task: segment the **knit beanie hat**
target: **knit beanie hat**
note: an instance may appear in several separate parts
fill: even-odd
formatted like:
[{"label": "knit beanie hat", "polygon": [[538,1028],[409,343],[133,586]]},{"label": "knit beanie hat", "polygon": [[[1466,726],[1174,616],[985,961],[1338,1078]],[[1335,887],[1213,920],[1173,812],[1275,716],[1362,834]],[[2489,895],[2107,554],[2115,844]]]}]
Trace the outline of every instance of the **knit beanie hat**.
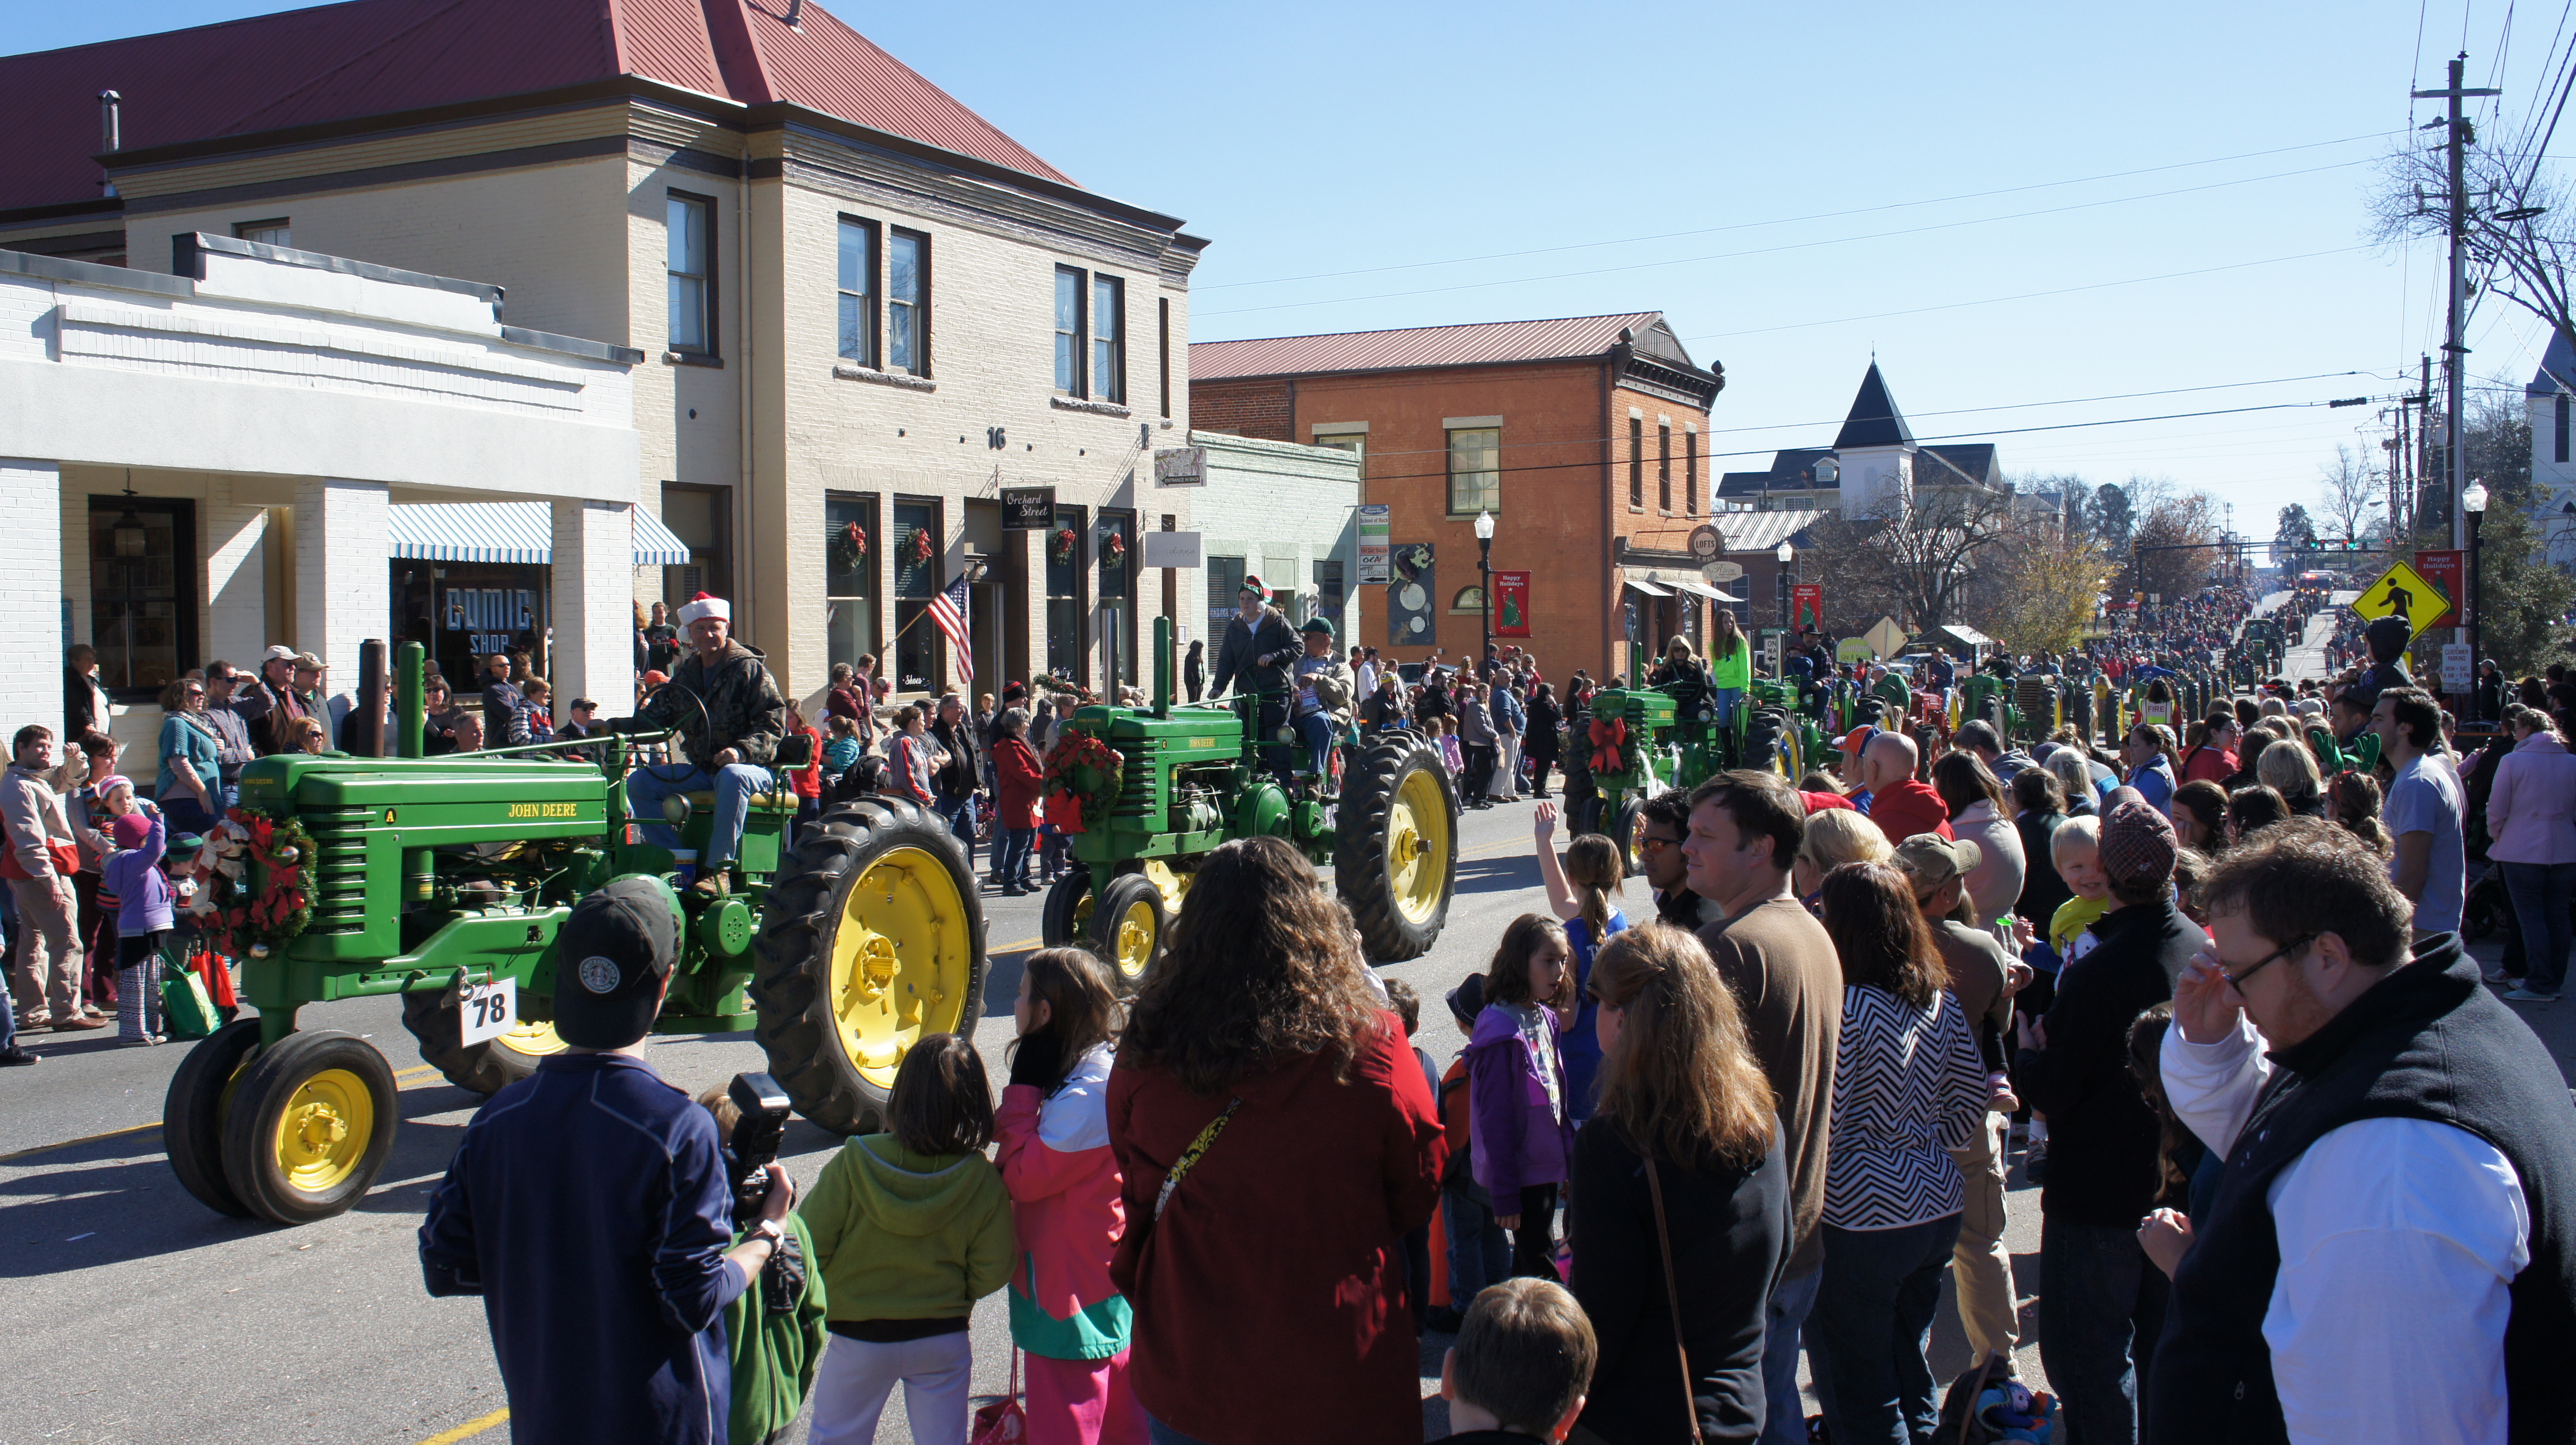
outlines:
[{"label": "knit beanie hat", "polygon": [[2125,786],[2112,790],[2100,828],[2098,856],[2105,873],[2113,880],[2168,880],[2174,873],[2178,840],[2170,821],[2134,789]]},{"label": "knit beanie hat", "polygon": [[117,816],[110,821],[108,832],[118,848],[130,850],[139,847],[150,835],[151,819],[139,811]]}]

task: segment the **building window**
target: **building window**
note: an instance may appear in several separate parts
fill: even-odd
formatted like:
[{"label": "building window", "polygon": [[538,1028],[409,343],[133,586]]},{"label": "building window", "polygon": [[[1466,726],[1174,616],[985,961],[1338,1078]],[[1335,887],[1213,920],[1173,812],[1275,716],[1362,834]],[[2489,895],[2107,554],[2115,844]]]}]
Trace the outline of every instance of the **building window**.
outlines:
[{"label": "building window", "polygon": [[250,242],[284,248],[292,248],[290,219],[281,217],[235,224],[233,231],[235,238]]},{"label": "building window", "polygon": [[1481,511],[1499,513],[1499,428],[1460,428],[1447,431],[1450,514],[1471,516]]},{"label": "building window", "polygon": [[1076,397],[1084,395],[1082,374],[1083,300],[1083,273],[1076,269],[1058,266],[1055,275],[1055,390]]},{"label": "building window", "polygon": [[1100,514],[1094,541],[1097,555],[1097,593],[1104,650],[1104,674],[1108,687],[1139,681],[1135,621],[1135,515],[1128,511],[1105,511]]},{"label": "building window", "polygon": [[1346,598],[1344,563],[1342,559],[1316,559],[1312,564],[1316,603],[1316,614],[1332,622],[1338,635],[1348,641],[1342,622]]},{"label": "building window", "polygon": [[1170,299],[1158,297],[1158,373],[1160,393],[1160,415],[1166,418],[1171,417],[1171,328]]},{"label": "building window", "polygon": [[929,238],[913,231],[894,230],[888,240],[887,319],[887,370],[919,376],[929,376],[928,344]]},{"label": "building window", "polygon": [[838,356],[858,366],[875,366],[876,314],[875,310],[876,232],[875,224],[843,216],[839,221],[838,250]]},{"label": "building window", "polygon": [[668,313],[667,345],[672,351],[712,353],[712,260],[712,201],[671,191],[666,198],[666,258]]},{"label": "building window", "polygon": [[1126,399],[1125,376],[1123,281],[1116,277],[1094,276],[1092,283],[1092,294],[1089,374],[1095,398],[1102,401],[1123,405]]},{"label": "building window", "polygon": [[825,561],[828,663],[848,663],[855,667],[860,658],[878,651],[880,604],[879,563],[886,540],[879,525],[880,501],[876,494],[826,493]]},{"label": "building window", "polygon": [[197,664],[196,609],[197,552],[193,502],[187,500],[96,495],[90,499],[91,642],[98,652],[100,684],[119,702],[155,701],[160,688]]},{"label": "building window", "polygon": [[1084,509],[1077,507],[1058,508],[1054,527],[1044,539],[1046,559],[1047,610],[1046,660],[1049,672],[1080,681],[1085,673],[1083,537],[1086,525]]},{"label": "building window", "polygon": [[2564,463],[2570,460],[2570,396],[2562,390],[2554,398],[2554,462]]},{"label": "building window", "polygon": [[1643,423],[1641,418],[1633,416],[1629,419],[1629,506],[1642,509],[1644,503],[1643,480]]},{"label": "building window", "polygon": [[1484,609],[1484,591],[1481,586],[1471,585],[1460,589],[1454,594],[1449,610],[1454,615],[1481,615]]},{"label": "building window", "polygon": [[[1246,572],[1246,558],[1239,556],[1226,557],[1208,556],[1206,560],[1206,609],[1208,621],[1208,637],[1212,644],[1222,641],[1228,621],[1235,615],[1237,595]],[[1207,665],[1213,666],[1212,657]]]},{"label": "building window", "polygon": [[1672,480],[1672,430],[1669,424],[1658,424],[1658,506],[1661,511],[1668,513],[1672,510],[1673,497]]},{"label": "building window", "polygon": [[[894,621],[897,631],[894,685],[899,692],[929,691],[936,676],[936,645],[943,634],[925,618],[929,604],[939,591],[942,553],[938,502],[929,499],[897,500],[893,506],[894,582],[896,596]],[[918,537],[928,535],[930,557],[920,559]]]},{"label": "building window", "polygon": [[1358,461],[1358,474],[1361,481],[1366,479],[1366,467],[1365,463],[1367,438],[1366,433],[1341,433],[1315,436],[1313,445],[1323,448],[1341,450],[1351,453]]},{"label": "building window", "polygon": [[1684,436],[1685,486],[1685,507],[1687,515],[1697,515],[1699,510],[1699,473],[1696,450],[1698,435],[1695,430],[1686,430]]}]

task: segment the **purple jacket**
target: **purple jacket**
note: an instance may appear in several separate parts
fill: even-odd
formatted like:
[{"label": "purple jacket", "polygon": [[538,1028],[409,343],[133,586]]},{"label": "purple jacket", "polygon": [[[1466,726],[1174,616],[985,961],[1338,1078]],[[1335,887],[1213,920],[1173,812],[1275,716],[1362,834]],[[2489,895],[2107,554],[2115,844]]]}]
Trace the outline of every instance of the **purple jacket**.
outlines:
[{"label": "purple jacket", "polygon": [[[1553,1071],[1559,1106],[1552,1111],[1537,1052],[1522,1038],[1512,1013],[1501,1005],[1489,1005],[1479,1014],[1465,1054],[1469,1073],[1471,1142],[1474,1178],[1492,1194],[1497,1213],[1516,1212],[1520,1188],[1565,1182],[1573,1145],[1573,1131],[1567,1107],[1571,1099],[1562,1053],[1563,1030],[1557,1029]],[[1555,1017],[1541,1010],[1553,1028]]]},{"label": "purple jacket", "polygon": [[119,899],[118,925],[120,936],[133,937],[173,928],[172,888],[160,865],[166,846],[166,822],[160,813],[152,812],[149,834],[139,847],[108,853],[102,865],[102,887]]},{"label": "purple jacket", "polygon": [[2551,733],[2538,731],[2500,759],[2486,809],[2491,836],[2488,856],[2497,861],[2530,864],[2576,863],[2576,757]]}]

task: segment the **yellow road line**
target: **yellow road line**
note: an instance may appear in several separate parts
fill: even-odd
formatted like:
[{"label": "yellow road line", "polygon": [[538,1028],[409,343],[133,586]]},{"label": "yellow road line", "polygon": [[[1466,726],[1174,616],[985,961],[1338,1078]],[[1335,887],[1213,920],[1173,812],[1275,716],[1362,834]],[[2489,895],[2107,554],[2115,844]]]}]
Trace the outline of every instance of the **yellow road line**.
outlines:
[{"label": "yellow road line", "polygon": [[483,1433],[506,1421],[510,1412],[507,1407],[426,1438],[416,1445],[452,1445]]},{"label": "yellow road line", "polygon": [[[0,1164],[45,1153],[54,1152],[125,1135],[161,1129],[161,1122],[153,1121],[0,1155]],[[416,1081],[438,1072],[435,1067],[425,1066],[395,1074],[398,1087],[406,1080]]]},{"label": "yellow road line", "polygon": [[1000,945],[988,945],[988,953],[1004,953],[1035,949],[1043,943],[1043,937],[1032,937],[1018,941]]}]

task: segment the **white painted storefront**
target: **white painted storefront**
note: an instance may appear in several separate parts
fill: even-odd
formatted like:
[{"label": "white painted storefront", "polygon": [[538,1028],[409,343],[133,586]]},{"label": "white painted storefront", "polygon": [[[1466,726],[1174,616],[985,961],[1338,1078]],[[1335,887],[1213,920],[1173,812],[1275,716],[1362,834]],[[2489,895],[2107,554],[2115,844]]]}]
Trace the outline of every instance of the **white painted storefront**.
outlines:
[{"label": "white painted storefront", "polygon": [[[33,720],[62,725],[61,645],[89,641],[115,669],[117,734],[141,750],[124,771],[148,775],[160,713],[149,697],[167,677],[218,658],[249,670],[269,644],[286,643],[323,657],[333,691],[355,686],[361,641],[388,637],[390,517],[400,503],[545,502],[552,518],[553,680],[565,696],[630,697],[638,438],[632,423],[634,350],[503,325],[500,288],[202,235],[176,277],[0,250],[0,613],[21,623],[0,683],[0,732]],[[155,529],[155,568],[118,561],[99,518],[130,511]],[[101,620],[140,616],[143,641],[101,634]]]}]

